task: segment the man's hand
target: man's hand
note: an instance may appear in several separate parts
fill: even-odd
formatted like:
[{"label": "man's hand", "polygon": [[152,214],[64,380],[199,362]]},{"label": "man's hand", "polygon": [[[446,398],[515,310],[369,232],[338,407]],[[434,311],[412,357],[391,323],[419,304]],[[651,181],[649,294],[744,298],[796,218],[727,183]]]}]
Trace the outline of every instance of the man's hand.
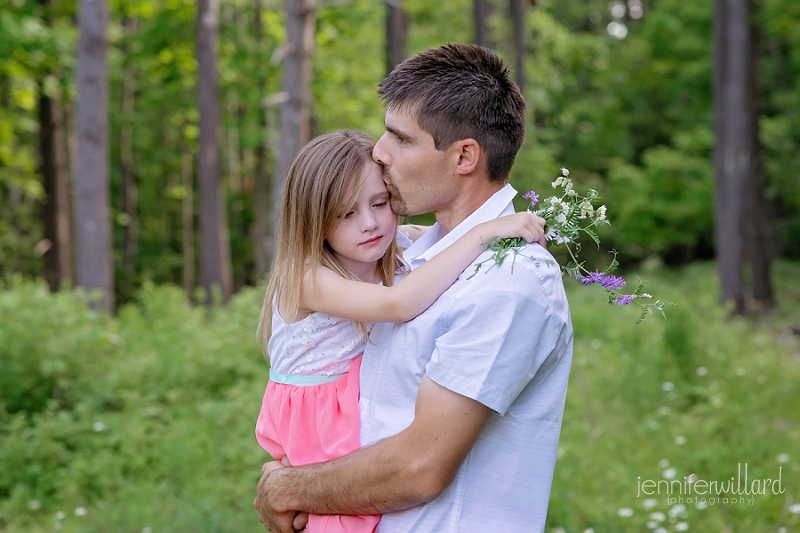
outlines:
[{"label": "man's hand", "polygon": [[275,481],[269,479],[271,474],[278,470],[285,468],[285,466],[275,460],[264,464],[262,467],[262,475],[259,481],[254,506],[258,510],[260,522],[272,533],[295,533],[296,530],[293,523],[297,514],[295,511],[279,512],[272,506],[270,488],[270,481]]}]

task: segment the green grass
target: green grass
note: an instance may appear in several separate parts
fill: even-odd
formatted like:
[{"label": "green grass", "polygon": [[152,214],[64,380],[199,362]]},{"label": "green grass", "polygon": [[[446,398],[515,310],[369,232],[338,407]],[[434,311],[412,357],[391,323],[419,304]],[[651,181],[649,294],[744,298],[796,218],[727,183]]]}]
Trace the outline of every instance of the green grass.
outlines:
[{"label": "green grass", "polygon": [[[265,453],[255,443],[253,431],[268,370],[253,339],[262,293],[259,287],[240,292],[228,306],[209,312],[188,306],[180,289],[144,286],[137,300],[111,319],[87,311],[80,292],[49,294],[42,286],[15,281],[0,289],[0,532],[51,532],[57,522],[63,532],[263,532],[251,503]],[[639,272],[651,294],[680,303],[667,309],[669,320],[653,316],[635,327],[636,310],[606,306],[603,290],[567,281],[576,335],[574,360],[548,520],[548,531],[647,532],[650,512],[666,515],[660,526],[671,532],[680,521],[696,532],[798,532],[800,515],[788,511],[800,498],[800,338],[790,330],[800,323],[800,264],[783,264],[776,265],[778,309],[761,320],[729,319],[719,304],[713,264],[699,264],[677,271]],[[748,478],[776,478],[781,467],[783,494],[756,496],[752,506],[715,503],[702,510],[687,504],[684,516],[671,517],[663,496],[647,511],[636,491],[640,480],[659,480],[670,467],[679,481],[693,472],[699,479],[724,481],[735,475],[738,464],[748,463]],[[622,508],[632,509],[632,516],[619,516]]]}]

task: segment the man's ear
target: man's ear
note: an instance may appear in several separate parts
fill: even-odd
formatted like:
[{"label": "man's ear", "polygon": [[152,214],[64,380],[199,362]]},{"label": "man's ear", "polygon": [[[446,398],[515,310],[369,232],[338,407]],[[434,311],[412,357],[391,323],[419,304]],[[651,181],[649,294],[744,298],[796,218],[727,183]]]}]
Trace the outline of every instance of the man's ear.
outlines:
[{"label": "man's ear", "polygon": [[484,154],[481,147],[475,139],[467,138],[455,142],[453,145],[457,159],[456,172],[461,175],[466,175],[474,173],[483,164]]}]

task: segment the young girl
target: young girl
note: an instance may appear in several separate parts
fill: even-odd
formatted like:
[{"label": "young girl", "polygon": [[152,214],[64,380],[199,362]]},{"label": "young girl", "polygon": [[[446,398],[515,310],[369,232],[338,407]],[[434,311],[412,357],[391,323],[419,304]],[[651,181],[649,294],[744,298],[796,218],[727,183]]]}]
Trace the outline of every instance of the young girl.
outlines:
[{"label": "young girl", "polygon": [[[292,465],[303,465],[339,457],[359,448],[359,372],[361,355],[369,338],[369,322],[409,321],[430,306],[484,250],[485,243],[494,237],[521,237],[532,243],[544,233],[530,213],[519,213],[478,225],[437,256],[394,285],[394,279],[403,269],[396,238],[398,218],[389,208],[389,194],[382,179],[382,168],[370,159],[374,141],[364,133],[341,131],[319,136],[301,150],[288,173],[283,192],[276,255],[260,318],[259,336],[263,343],[266,336],[271,371],[256,428],[257,442],[277,460],[287,457]],[[379,516],[309,516],[307,532],[373,532]],[[404,227],[415,238],[424,233],[423,227]]]}]

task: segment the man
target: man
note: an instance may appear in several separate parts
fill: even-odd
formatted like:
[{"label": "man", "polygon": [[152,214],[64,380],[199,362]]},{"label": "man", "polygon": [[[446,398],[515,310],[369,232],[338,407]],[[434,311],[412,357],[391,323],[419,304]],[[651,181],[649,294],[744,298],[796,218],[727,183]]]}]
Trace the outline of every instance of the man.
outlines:
[{"label": "man", "polygon": [[[559,269],[543,246],[528,245],[517,258],[471,278],[472,266],[423,314],[406,324],[376,324],[361,366],[362,449],[334,461],[294,468],[270,462],[263,467],[255,504],[263,524],[274,532],[290,532],[304,526],[303,514],[383,514],[379,532],[543,531],[556,455],[572,353],[572,329]],[[384,166],[393,210],[402,216],[434,211],[437,223],[406,250],[404,256],[412,269],[425,262],[479,222],[513,212],[514,189],[504,183],[523,140],[525,103],[502,61],[485,48],[454,43],[420,53],[395,68],[380,85],[379,95],[388,105],[385,121],[386,132],[374,148],[373,158]]]}]

